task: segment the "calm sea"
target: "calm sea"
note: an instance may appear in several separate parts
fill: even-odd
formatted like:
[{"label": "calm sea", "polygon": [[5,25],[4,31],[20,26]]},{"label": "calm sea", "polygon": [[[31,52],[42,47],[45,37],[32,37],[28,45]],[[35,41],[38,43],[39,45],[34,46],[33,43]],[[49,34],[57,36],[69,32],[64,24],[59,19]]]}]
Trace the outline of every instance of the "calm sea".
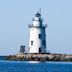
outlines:
[{"label": "calm sea", "polygon": [[26,62],[22,61],[24,62],[18,61],[4,61],[0,60],[0,72],[72,72],[72,63],[70,62],[52,62],[40,63]]}]

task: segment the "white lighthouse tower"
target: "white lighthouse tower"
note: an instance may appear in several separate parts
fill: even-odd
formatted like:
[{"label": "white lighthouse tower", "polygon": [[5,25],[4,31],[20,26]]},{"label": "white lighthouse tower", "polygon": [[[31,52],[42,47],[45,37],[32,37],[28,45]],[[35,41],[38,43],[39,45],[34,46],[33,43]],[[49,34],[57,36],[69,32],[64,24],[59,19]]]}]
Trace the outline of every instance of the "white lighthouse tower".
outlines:
[{"label": "white lighthouse tower", "polygon": [[46,51],[46,37],[45,28],[48,26],[42,23],[43,21],[43,19],[41,17],[41,12],[37,12],[35,15],[35,17],[33,19],[33,24],[29,24],[30,32],[29,46],[29,53],[45,53]]}]

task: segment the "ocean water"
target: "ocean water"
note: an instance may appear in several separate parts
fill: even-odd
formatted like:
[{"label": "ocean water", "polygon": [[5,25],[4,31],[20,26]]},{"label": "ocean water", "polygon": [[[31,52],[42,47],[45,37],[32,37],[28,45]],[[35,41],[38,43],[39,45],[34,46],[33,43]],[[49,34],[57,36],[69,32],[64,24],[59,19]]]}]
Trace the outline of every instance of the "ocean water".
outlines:
[{"label": "ocean water", "polygon": [[30,62],[18,61],[4,61],[0,60],[0,72],[72,72],[72,63],[70,62],[42,62],[44,63],[36,62],[38,63],[34,62]]}]

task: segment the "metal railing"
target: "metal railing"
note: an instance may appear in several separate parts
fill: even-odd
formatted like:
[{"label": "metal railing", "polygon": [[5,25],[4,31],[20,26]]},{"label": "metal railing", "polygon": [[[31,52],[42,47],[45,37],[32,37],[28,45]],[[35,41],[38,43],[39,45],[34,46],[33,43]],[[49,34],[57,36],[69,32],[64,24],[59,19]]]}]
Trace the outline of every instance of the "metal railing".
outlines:
[{"label": "metal railing", "polygon": [[42,24],[41,26],[30,24],[28,24],[28,27],[31,27],[29,28],[34,27],[38,28],[43,27],[47,27],[47,24]]}]

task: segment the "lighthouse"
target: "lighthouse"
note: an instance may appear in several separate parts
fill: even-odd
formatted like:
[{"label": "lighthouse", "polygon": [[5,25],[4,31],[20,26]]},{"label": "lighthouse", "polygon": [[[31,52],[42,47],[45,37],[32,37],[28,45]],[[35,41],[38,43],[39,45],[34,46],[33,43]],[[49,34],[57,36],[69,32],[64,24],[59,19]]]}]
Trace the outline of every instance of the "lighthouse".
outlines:
[{"label": "lighthouse", "polygon": [[45,30],[47,26],[46,24],[43,24],[43,19],[41,17],[41,11],[40,11],[36,13],[35,16],[32,21],[32,24],[29,24],[30,31],[29,42],[29,53],[45,53],[46,51],[46,35]]}]

